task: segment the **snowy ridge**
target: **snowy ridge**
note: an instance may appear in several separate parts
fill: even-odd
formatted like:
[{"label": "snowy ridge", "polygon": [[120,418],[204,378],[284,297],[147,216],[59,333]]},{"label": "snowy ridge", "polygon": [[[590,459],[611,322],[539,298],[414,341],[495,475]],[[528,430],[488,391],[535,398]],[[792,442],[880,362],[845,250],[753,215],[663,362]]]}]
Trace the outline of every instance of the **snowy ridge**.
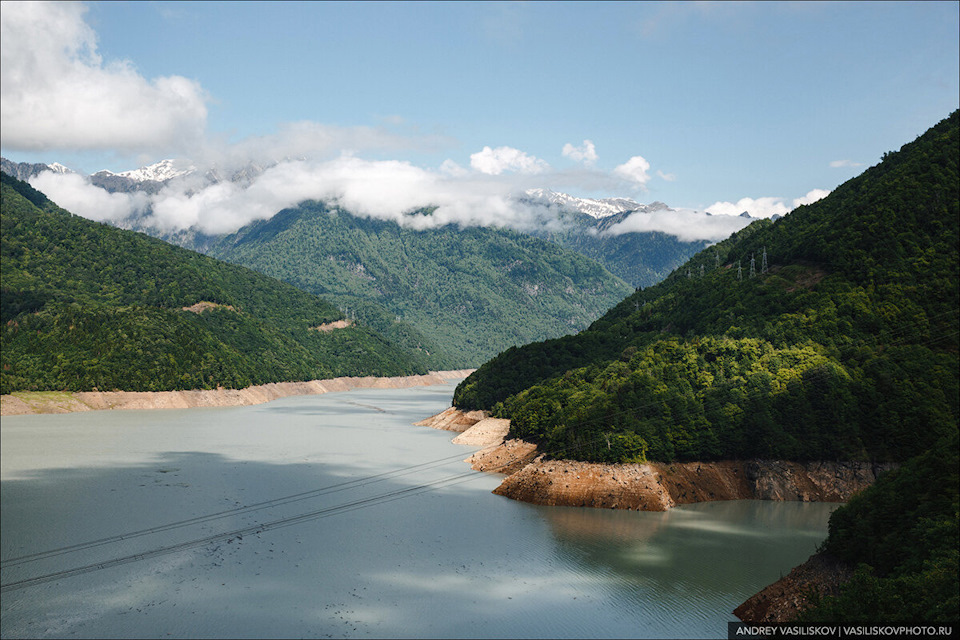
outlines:
[{"label": "snowy ridge", "polygon": [[48,170],[58,174],[68,174],[75,173],[73,170],[59,163],[55,162],[47,166]]},{"label": "snowy ridge", "polygon": [[164,182],[191,173],[196,169],[192,166],[184,166],[176,161],[171,159],[166,159],[154,164],[133,170],[116,173],[106,170],[99,171],[94,175],[107,176],[118,176],[130,179],[139,182],[151,181],[158,182]]},{"label": "snowy ridge", "polygon": [[580,198],[563,193],[559,193],[546,189],[529,189],[525,193],[532,198],[545,201],[563,208],[579,211],[598,219],[606,218],[626,211],[645,210],[653,210],[667,207],[661,203],[654,203],[650,205],[643,205],[629,198],[608,198],[600,199]]}]

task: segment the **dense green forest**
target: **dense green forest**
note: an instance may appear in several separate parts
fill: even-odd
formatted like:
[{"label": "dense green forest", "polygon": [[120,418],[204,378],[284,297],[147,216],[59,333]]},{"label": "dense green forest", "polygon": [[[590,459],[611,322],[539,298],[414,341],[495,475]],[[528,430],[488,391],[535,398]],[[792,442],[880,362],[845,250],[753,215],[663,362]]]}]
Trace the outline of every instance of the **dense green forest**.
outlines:
[{"label": "dense green forest", "polygon": [[916,623],[920,621],[957,623],[960,616],[960,540],[960,505],[957,500],[960,489],[960,443],[956,432],[928,451],[908,461],[899,469],[880,477],[872,487],[856,496],[831,516],[828,537],[822,549],[856,568],[853,578],[842,588],[839,596],[820,599],[815,607],[802,613],[799,620],[806,622]]},{"label": "dense green forest", "polygon": [[901,461],[919,453],[956,428],[958,411],[958,138],[956,114],[817,203],[802,207],[776,222],[760,221],[699,254],[660,284],[632,294],[581,334],[506,351],[487,363],[458,387],[454,403],[464,409],[484,408],[511,419],[513,434],[582,460],[611,461],[643,458],[664,461],[756,457]]},{"label": "dense green forest", "polygon": [[700,253],[658,285],[632,294],[581,334],[505,351],[459,385],[454,404],[463,409],[485,408],[511,420],[511,435],[536,442],[547,455],[596,461],[691,460],[763,458],[894,461],[904,464],[834,512],[823,550],[858,568],[839,598],[826,598],[801,618],[809,622],[958,621],[958,437],[960,302],[960,180],[960,127],[957,112],[817,203],[801,207],[776,222],[760,221]]},{"label": "dense green forest", "polygon": [[[241,264],[337,302],[339,306],[396,342],[429,354],[432,368],[474,367],[507,347],[579,331],[634,289],[593,261],[549,242],[504,229],[450,226],[417,230],[389,221],[359,217],[324,203],[306,201],[298,207],[282,211],[269,220],[255,222],[209,248],[210,256]],[[430,216],[430,209],[410,215]]]},{"label": "dense green forest", "polygon": [[[29,185],[2,174],[2,271],[0,275],[0,314],[2,318],[2,393],[24,390],[159,390],[225,387],[237,388],[274,381],[319,379],[345,375],[401,375],[426,372],[426,355],[405,350],[372,331],[357,325],[325,333],[312,328],[344,317],[335,305],[266,276],[135,233],[86,220],[62,210]],[[183,309],[201,302],[211,303],[201,313]]]}]

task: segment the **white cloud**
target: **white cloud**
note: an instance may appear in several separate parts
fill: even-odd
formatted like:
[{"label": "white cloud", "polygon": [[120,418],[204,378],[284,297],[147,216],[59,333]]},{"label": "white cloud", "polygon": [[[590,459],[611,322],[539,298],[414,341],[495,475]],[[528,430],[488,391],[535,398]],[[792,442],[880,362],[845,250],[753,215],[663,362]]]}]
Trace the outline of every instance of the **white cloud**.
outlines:
[{"label": "white cloud", "polygon": [[671,210],[648,213],[634,213],[621,222],[609,228],[605,233],[615,235],[626,233],[659,231],[676,237],[682,241],[697,241],[701,240],[720,241],[746,226],[752,221],[742,217],[723,215],[708,216],[703,213],[689,210]]},{"label": "white cloud", "polygon": [[252,161],[267,164],[296,159],[327,160],[346,154],[355,154],[367,151],[397,151],[411,149],[435,150],[449,145],[451,141],[446,137],[431,135],[405,136],[381,127],[356,126],[344,127],[323,124],[311,121],[299,121],[280,125],[275,133],[247,138],[238,142],[219,140],[207,142],[202,151],[194,154],[193,162],[202,166],[214,165],[228,169],[241,167]]},{"label": "white cloud", "polygon": [[844,160],[837,160],[830,162],[829,166],[832,168],[839,168],[854,167],[852,168],[863,166],[863,163],[854,162],[845,158]]},{"label": "white cloud", "polygon": [[829,194],[829,190],[813,189],[804,196],[793,199],[791,205],[787,205],[782,197],[742,198],[735,203],[718,201],[705,210],[711,214],[718,215],[737,216],[744,212],[755,218],[768,218],[774,215],[785,215],[800,205],[809,204],[821,199]]},{"label": "white cloud", "polygon": [[657,176],[666,181],[671,182],[677,180],[677,175],[670,173],[665,173],[659,170],[656,172]]},{"label": "white cloud", "polygon": [[3,147],[32,151],[52,149],[105,149],[139,152],[154,150],[159,152],[180,151],[194,147],[202,138],[207,118],[206,95],[197,82],[180,76],[169,76],[146,80],[127,60],[104,63],[97,51],[97,36],[84,20],[85,6],[79,3],[47,2],[3,2],[0,23],[0,53],[3,63],[0,73],[0,126]]},{"label": "white cloud", "polygon": [[784,215],[791,210],[780,197],[762,197],[757,199],[745,197],[735,203],[719,201],[707,207],[706,211],[714,215],[737,216],[744,212],[755,218],[768,218],[774,215]]},{"label": "white cloud", "polygon": [[562,150],[562,155],[571,159],[577,162],[581,162],[587,166],[592,166],[597,161],[598,156],[593,142],[585,139],[581,147],[575,147],[570,143],[566,143]]},{"label": "white cloud", "polygon": [[648,173],[650,166],[649,162],[641,156],[633,156],[625,163],[615,167],[614,174],[636,184],[643,186],[649,181],[650,177]]},{"label": "white cloud", "polygon": [[813,189],[804,196],[793,200],[793,207],[795,208],[806,204],[810,204],[819,200],[829,195],[830,191],[821,189]]},{"label": "white cloud", "polygon": [[31,185],[46,195],[59,206],[85,218],[97,221],[118,221],[143,211],[148,205],[148,196],[144,193],[110,193],[89,183],[85,178],[75,173],[62,174],[46,171],[28,180]]},{"label": "white cloud", "polygon": [[479,152],[475,153],[470,156],[471,167],[482,173],[490,175],[499,175],[505,172],[516,172],[528,174],[534,174],[546,171],[550,167],[547,163],[520,150],[511,147],[503,146],[494,148],[486,146]]},{"label": "white cloud", "polygon": [[[370,161],[346,154],[335,159],[320,162],[302,160],[284,161],[268,169],[248,183],[222,182],[204,185],[201,175],[195,175],[173,181],[157,194],[111,194],[76,174],[63,175],[46,172],[30,182],[62,207],[91,219],[118,222],[135,215],[145,216],[144,222],[166,231],[193,227],[207,233],[229,233],[255,220],[270,218],[279,211],[309,199],[330,201],[357,215],[389,220],[418,228],[456,224],[466,226],[496,226],[525,229],[556,225],[556,211],[546,207],[518,203],[513,196],[516,191],[516,182],[464,170],[455,171],[446,163],[443,171],[426,170],[403,161]],[[436,208],[430,216],[409,215],[413,211],[427,206]]]}]

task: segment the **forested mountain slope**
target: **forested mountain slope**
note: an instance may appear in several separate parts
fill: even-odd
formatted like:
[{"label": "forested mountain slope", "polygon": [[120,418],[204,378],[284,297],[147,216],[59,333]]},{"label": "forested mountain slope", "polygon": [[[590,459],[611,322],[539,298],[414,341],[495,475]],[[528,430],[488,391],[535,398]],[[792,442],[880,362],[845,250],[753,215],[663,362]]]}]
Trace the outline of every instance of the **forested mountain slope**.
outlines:
[{"label": "forested mountain slope", "polygon": [[798,209],[777,222],[760,221],[697,255],[662,283],[630,296],[581,334],[510,350],[487,363],[458,387],[454,404],[463,409],[485,408],[511,420],[511,435],[535,442],[550,456],[609,462],[771,458],[798,460],[864,460],[905,462],[833,513],[824,550],[857,571],[838,597],[827,597],[799,618],[805,622],[906,623],[958,622],[958,536],[960,532],[958,445],[960,229],[960,127],[956,113],[818,202]]},{"label": "forested mountain slope", "polygon": [[92,222],[65,212],[24,182],[2,175],[2,369],[2,393],[24,390],[162,390],[224,387],[237,388],[274,381],[318,379],[347,375],[402,375],[426,372],[424,356],[401,349],[370,330],[356,325],[332,331],[319,331],[316,327],[344,318],[334,305],[285,283],[139,234]]},{"label": "forested mountain slope", "polygon": [[[269,220],[253,223],[208,249],[210,255],[254,269],[330,299],[400,343],[414,346],[424,342],[434,368],[473,367],[510,346],[570,333],[583,328],[634,289],[595,262],[546,241],[503,229],[447,226],[417,230],[388,221],[359,217],[320,202],[304,202],[298,207],[282,211]],[[393,336],[393,327],[414,327],[404,336]],[[429,217],[429,210],[413,214]]]},{"label": "forested mountain slope", "polygon": [[664,461],[749,458],[904,460],[929,448],[937,439],[956,429],[958,409],[958,129],[956,112],[922,136],[838,188],[824,200],[800,208],[776,222],[761,221],[698,254],[661,284],[632,294],[581,334],[505,351],[459,385],[454,402],[463,409],[485,408],[512,419],[512,433],[582,460],[611,461],[646,458]]}]

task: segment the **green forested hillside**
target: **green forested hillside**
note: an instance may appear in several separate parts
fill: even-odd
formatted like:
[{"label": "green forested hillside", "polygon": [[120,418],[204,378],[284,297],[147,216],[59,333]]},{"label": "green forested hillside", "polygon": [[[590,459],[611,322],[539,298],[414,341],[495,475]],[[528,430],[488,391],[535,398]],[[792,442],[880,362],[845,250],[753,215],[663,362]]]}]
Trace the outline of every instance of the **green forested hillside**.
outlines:
[{"label": "green forested hillside", "polygon": [[[426,372],[425,359],[401,349],[370,330],[355,326],[326,333],[311,328],[344,317],[334,305],[277,280],[143,236],[86,220],[60,209],[25,183],[2,174],[2,296],[2,393],[20,390],[156,390],[225,387],[236,388],[273,381],[314,379],[346,375],[398,375]],[[199,313],[183,309],[203,302],[212,303]]]},{"label": "green forested hillside", "polygon": [[827,597],[799,617],[800,621],[832,623],[842,622],[877,623],[957,622],[960,617],[960,541],[960,503],[957,498],[960,491],[960,443],[955,432],[928,451],[908,461],[899,469],[880,477],[872,487],[857,495],[831,516],[828,537],[822,548],[857,569],[838,597]]},{"label": "green forested hillside", "polygon": [[850,459],[903,460],[925,450],[956,427],[958,411],[958,129],[956,114],[817,203],[800,208],[777,222],[761,221],[698,255],[662,283],[629,296],[582,334],[509,351],[493,359],[459,386],[454,402],[462,408],[487,408],[513,420],[512,433],[581,459],[611,461],[643,457],[664,461],[763,456],[796,459]]},{"label": "green forested hillside", "polygon": [[538,443],[547,455],[596,461],[689,460],[762,458],[897,461],[905,463],[834,512],[823,549],[858,569],[839,598],[826,598],[801,618],[809,622],[954,622],[958,620],[958,484],[958,438],[960,303],[960,179],[960,124],[956,113],[819,202],[798,209],[777,222],[760,221],[694,257],[662,283],[628,297],[581,334],[510,350],[488,362],[458,387],[454,402],[463,409],[486,408],[512,420],[511,435]]},{"label": "green forested hillside", "polygon": [[[543,240],[500,229],[448,226],[417,231],[392,222],[358,217],[321,203],[307,201],[296,208],[282,211],[271,219],[249,225],[210,249],[210,255],[255,269],[331,299],[398,342],[430,353],[432,367],[473,367],[509,346],[569,333],[581,329],[634,289],[593,261]],[[430,216],[429,210],[415,215]]]}]

